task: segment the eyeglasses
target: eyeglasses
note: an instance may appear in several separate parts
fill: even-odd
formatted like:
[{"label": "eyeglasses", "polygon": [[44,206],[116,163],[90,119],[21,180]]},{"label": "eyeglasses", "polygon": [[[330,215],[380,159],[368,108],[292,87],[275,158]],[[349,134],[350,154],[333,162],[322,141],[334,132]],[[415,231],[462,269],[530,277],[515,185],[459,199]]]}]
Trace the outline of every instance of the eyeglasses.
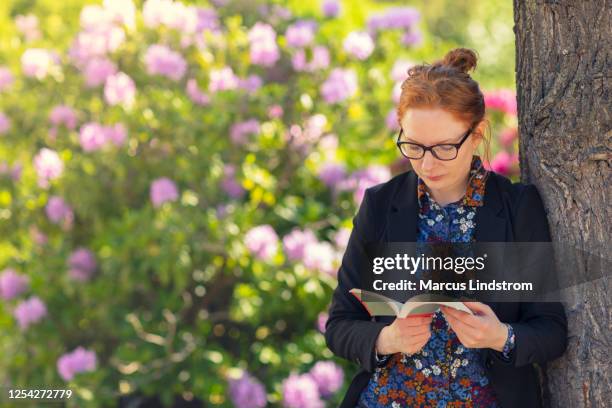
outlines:
[{"label": "eyeglasses", "polygon": [[457,157],[459,149],[468,137],[473,131],[475,127],[473,124],[466,132],[458,143],[453,144],[451,143],[438,144],[430,146],[425,146],[417,143],[404,141],[400,140],[403,133],[403,129],[401,129],[396,143],[401,153],[408,159],[420,159],[424,156],[426,151],[431,151],[432,155],[437,159],[445,161],[453,160]]}]

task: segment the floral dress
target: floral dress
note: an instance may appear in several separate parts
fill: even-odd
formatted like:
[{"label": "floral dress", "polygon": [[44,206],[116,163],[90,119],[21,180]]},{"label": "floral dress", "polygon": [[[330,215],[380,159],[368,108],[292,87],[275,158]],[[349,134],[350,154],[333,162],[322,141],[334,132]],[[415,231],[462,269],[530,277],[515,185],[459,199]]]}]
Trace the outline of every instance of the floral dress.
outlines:
[{"label": "floral dress", "polygon": [[[376,408],[383,407],[483,407],[492,408],[499,407],[495,394],[480,360],[479,349],[465,348],[447,323],[442,312],[438,310],[433,317],[431,325],[431,337],[421,351],[413,354],[397,353],[386,357],[377,367],[360,397],[358,407]],[[419,205],[419,215],[417,241],[421,243],[444,242],[474,242],[474,236],[476,207],[483,205],[485,182],[488,174],[478,156],[474,156],[471,164],[470,177],[466,193],[462,199],[441,208],[430,196],[423,182],[419,177],[417,194]],[[509,330],[508,337],[502,355],[508,359],[514,345],[514,336],[512,327],[508,326]]]}]

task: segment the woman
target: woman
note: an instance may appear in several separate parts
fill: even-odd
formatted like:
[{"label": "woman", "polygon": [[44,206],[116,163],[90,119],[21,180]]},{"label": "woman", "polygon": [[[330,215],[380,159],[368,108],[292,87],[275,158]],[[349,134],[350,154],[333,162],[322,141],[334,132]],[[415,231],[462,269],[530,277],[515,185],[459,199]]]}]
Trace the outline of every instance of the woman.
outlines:
[{"label": "woman", "polygon": [[334,292],[325,334],[328,347],[337,355],[357,363],[362,368],[350,385],[341,407],[541,407],[539,382],[532,364],[543,364],[560,356],[567,345],[567,322],[561,303],[465,303],[474,314],[442,308],[432,316],[400,319],[385,317],[371,319],[366,309],[348,291],[360,286],[359,270],[369,263],[364,244],[371,242],[549,242],[550,238],[546,212],[535,186],[509,182],[507,178],[484,169],[476,150],[485,139],[484,99],[478,85],[467,73],[476,67],[476,53],[460,47],[448,53],[442,61],[413,67],[404,82],[397,112],[401,129],[397,146],[410,161],[412,169],[366,191],[362,204],[353,221],[354,226],[338,275],[338,285]]}]

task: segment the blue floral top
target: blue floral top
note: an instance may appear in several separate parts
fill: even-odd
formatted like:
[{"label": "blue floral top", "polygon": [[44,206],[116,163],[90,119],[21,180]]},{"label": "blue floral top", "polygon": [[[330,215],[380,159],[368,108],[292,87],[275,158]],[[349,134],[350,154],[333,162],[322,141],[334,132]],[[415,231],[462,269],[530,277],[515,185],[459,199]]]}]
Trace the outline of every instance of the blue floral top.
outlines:
[{"label": "blue floral top", "polygon": [[[359,407],[375,408],[384,407],[483,407],[492,408],[499,407],[495,394],[479,358],[479,349],[465,348],[447,323],[442,313],[438,310],[433,317],[431,327],[431,337],[421,351],[413,354],[398,353],[383,357],[359,399]],[[417,194],[419,205],[419,216],[417,242],[425,243],[438,242],[474,242],[474,236],[476,207],[483,205],[485,182],[488,174],[478,156],[474,156],[472,160],[469,181],[466,194],[462,199],[442,207],[431,198],[423,181],[419,177]],[[508,359],[514,347],[514,336],[512,327],[508,325],[508,337],[502,355]]]}]

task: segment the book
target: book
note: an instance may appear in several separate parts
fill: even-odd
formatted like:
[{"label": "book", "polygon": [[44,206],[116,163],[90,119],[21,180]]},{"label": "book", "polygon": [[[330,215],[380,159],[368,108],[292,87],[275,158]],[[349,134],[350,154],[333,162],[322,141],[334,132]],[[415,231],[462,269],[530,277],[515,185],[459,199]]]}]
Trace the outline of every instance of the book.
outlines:
[{"label": "book", "polygon": [[420,294],[412,297],[403,303],[399,302],[377,293],[355,288],[348,291],[352,294],[361,302],[371,316],[395,316],[399,318],[404,318],[410,316],[428,316],[435,312],[441,305],[453,308],[473,315],[473,313],[463,302],[451,297],[439,294]]}]

